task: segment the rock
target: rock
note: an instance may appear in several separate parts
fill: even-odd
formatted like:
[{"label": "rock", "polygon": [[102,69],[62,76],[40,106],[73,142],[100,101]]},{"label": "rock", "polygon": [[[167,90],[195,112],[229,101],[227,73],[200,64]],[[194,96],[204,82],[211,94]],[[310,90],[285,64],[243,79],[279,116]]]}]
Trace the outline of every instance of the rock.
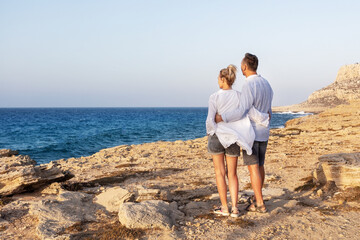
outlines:
[{"label": "rock", "polygon": [[123,203],[129,201],[133,196],[134,195],[127,190],[119,187],[113,187],[107,189],[96,197],[95,200],[96,203],[101,205],[105,207],[107,211],[112,212],[116,212],[119,210],[119,206]]},{"label": "rock", "polygon": [[[38,235],[43,239],[56,239],[57,236],[67,228],[79,223],[89,221],[96,221],[95,213],[98,208],[95,204],[92,203],[92,195],[84,193],[65,191],[60,194],[58,198],[54,200],[42,200],[30,206],[29,213],[37,217],[39,221],[38,223],[37,230]],[[62,239],[67,236],[61,236],[57,239]]]},{"label": "rock", "polygon": [[186,215],[191,216],[196,216],[204,213],[208,213],[210,211],[211,207],[208,202],[190,202],[185,206],[184,210],[186,214]]},{"label": "rock", "polygon": [[10,195],[27,191],[33,190],[52,182],[64,180],[67,176],[54,164],[47,164],[36,166],[34,165],[37,163],[28,156],[19,155],[19,156],[4,157],[0,158],[0,183],[1,181],[0,190],[0,195],[3,196]]},{"label": "rock", "polygon": [[138,196],[136,200],[137,201],[139,202],[149,200],[159,200],[160,190],[161,189],[145,189],[143,188],[138,191]]},{"label": "rock", "polygon": [[249,196],[245,194],[241,194],[238,199],[238,203],[245,204],[243,203],[247,203],[247,201],[249,197]]},{"label": "rock", "polygon": [[45,188],[40,192],[43,194],[51,194],[56,195],[60,193],[60,192],[65,189],[63,189],[61,184],[57,182],[55,182],[51,184]]},{"label": "rock", "polygon": [[170,229],[175,224],[176,220],[181,218],[185,215],[183,213],[177,210],[177,204],[170,204],[166,202],[159,200],[151,200],[147,201],[144,201],[140,203],[124,203],[120,206],[118,215],[120,223],[128,228],[140,228],[144,229],[153,228]]},{"label": "rock", "polygon": [[317,169],[313,173],[314,179],[321,184],[325,184],[330,181],[334,181],[337,187],[341,189],[357,187],[360,186],[360,153],[340,153],[336,154],[330,154],[319,157],[319,164]]},{"label": "rock", "polygon": [[279,107],[273,108],[273,111],[297,111],[318,112],[323,111],[330,108],[341,104],[348,103],[353,100],[360,99],[360,63],[342,66],[339,70],[335,82],[326,87],[312,93],[305,102],[289,106]]},{"label": "rock", "polygon": [[317,195],[320,196],[324,193],[323,192],[320,188],[317,192]]},{"label": "rock", "polygon": [[15,151],[8,149],[0,149],[0,158],[5,157],[10,157],[16,155],[20,154],[17,152],[19,151]]},{"label": "rock", "polygon": [[9,222],[1,218],[0,219],[0,229],[4,229],[5,228],[10,224]]},{"label": "rock", "polygon": [[145,189],[143,188],[138,191],[138,196],[136,200],[137,201],[139,202],[149,200],[156,200],[171,201],[172,199],[172,197],[169,191],[168,190],[152,189]]}]

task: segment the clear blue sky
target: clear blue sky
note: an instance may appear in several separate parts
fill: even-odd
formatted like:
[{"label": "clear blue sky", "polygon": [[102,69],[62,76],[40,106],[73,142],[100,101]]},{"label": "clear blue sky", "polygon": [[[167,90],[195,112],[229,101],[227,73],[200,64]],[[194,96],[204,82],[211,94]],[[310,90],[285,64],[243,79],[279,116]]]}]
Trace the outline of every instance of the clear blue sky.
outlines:
[{"label": "clear blue sky", "polygon": [[[0,0],[0,107],[183,107],[206,107],[209,95],[217,90],[217,76],[220,69],[230,64],[239,65],[244,54],[250,52],[256,54],[260,60],[258,73],[269,80],[275,93],[273,105],[287,105],[304,101],[310,93],[333,82],[340,66],[360,62],[360,1],[219,1],[169,1],[119,1],[66,1],[10,1]],[[244,77],[240,74],[234,87],[240,91]]]}]

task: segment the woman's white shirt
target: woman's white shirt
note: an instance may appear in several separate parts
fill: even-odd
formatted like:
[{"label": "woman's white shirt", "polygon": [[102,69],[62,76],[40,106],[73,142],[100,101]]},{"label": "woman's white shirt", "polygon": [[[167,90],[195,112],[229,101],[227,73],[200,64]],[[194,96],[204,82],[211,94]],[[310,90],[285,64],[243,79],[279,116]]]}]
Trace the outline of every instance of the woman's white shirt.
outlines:
[{"label": "woman's white shirt", "polygon": [[216,112],[221,115],[226,112],[232,111],[238,108],[240,104],[240,97],[241,93],[233,89],[229,90],[224,90],[220,89],[220,90],[211,95],[209,99],[208,116],[207,115],[206,126],[207,134],[212,135],[216,134],[221,144],[226,148],[235,143],[236,143],[240,146],[245,150],[246,150],[248,155],[252,155],[252,146],[255,139],[255,133],[251,123],[251,121],[255,122],[262,125],[266,127],[269,125],[269,117],[268,113],[262,113],[257,110],[253,107],[249,110],[247,115],[243,118],[237,121],[228,123],[222,122],[216,124],[215,119]]}]

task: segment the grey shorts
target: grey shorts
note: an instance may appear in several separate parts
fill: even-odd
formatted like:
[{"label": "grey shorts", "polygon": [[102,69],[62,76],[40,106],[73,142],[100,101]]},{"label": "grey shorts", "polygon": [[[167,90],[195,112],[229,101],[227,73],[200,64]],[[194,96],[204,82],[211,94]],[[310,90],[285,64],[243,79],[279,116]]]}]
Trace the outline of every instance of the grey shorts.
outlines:
[{"label": "grey shorts", "polygon": [[214,135],[210,136],[208,136],[208,152],[213,155],[224,154],[227,156],[232,157],[236,157],[240,156],[240,148],[236,143],[231,145],[227,148],[225,148],[223,147],[215,133]]},{"label": "grey shorts", "polygon": [[246,151],[245,150],[241,151],[243,152],[243,159],[244,165],[252,165],[259,164],[259,166],[263,166],[264,164],[265,159],[265,155],[267,147],[268,141],[263,142],[255,141],[254,142],[252,149],[252,155],[247,155]]}]

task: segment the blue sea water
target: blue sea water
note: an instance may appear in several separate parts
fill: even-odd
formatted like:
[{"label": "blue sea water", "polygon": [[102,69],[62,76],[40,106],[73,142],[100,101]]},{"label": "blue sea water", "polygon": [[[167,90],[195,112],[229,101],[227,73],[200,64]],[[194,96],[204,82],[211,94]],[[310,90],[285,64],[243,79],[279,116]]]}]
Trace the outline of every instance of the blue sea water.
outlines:
[{"label": "blue sea water", "polygon": [[[19,151],[21,155],[28,155],[40,164],[63,158],[86,156],[93,154],[101,149],[121,145],[140,144],[144,142],[186,140],[206,136],[205,123],[208,108],[0,108],[0,149],[6,148]],[[282,127],[287,120],[305,115],[289,113],[275,113],[272,118],[271,123],[272,128]]]}]

